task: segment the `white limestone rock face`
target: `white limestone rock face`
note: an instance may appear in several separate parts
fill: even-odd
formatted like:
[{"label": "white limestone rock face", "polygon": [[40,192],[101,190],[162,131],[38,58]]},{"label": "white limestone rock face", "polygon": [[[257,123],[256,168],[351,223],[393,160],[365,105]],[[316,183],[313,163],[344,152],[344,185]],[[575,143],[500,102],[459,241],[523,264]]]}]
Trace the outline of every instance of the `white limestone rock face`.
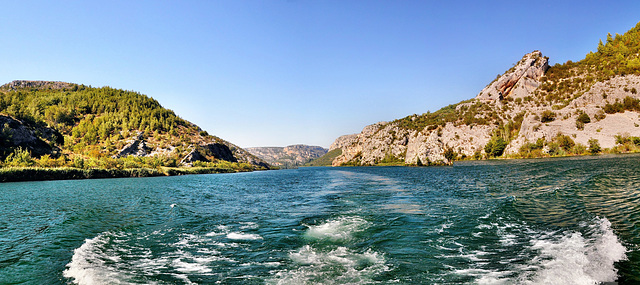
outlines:
[{"label": "white limestone rock face", "polygon": [[298,144],[284,147],[253,147],[244,149],[250,153],[267,162],[271,165],[280,167],[281,168],[294,168],[305,164],[310,161],[320,157],[327,153],[329,151],[323,147]]},{"label": "white limestone rock face", "polygon": [[349,135],[344,135],[339,137],[333,142],[329,148],[329,152],[330,151],[337,149],[341,149],[352,144],[356,142],[358,137],[358,134],[351,134]]},{"label": "white limestone rock face", "polygon": [[[587,146],[590,139],[597,139],[603,148],[610,148],[616,145],[615,135],[628,136],[640,136],[640,116],[638,112],[627,111],[623,113],[605,114],[602,109],[607,103],[612,104],[617,101],[622,102],[626,96],[640,100],[640,94],[631,92],[632,89],[640,90],[640,76],[633,75],[618,76],[608,80],[594,84],[589,90],[560,110],[555,110],[548,106],[537,106],[531,105],[526,108],[528,114],[523,121],[519,134],[509,145],[505,151],[509,154],[517,153],[522,145],[528,142],[534,142],[539,138],[551,139],[558,134],[568,135],[576,142]],[[556,119],[547,123],[542,123],[534,118],[545,110],[552,110],[556,115]],[[576,119],[579,112],[583,112],[590,116],[591,121],[581,130],[576,127]],[[606,117],[601,120],[597,120],[598,115]]]},{"label": "white limestone rock face", "polygon": [[[366,127],[364,132],[353,138],[353,143],[342,147],[342,154],[332,161],[334,166],[338,166],[344,163],[353,162],[364,165],[375,165],[387,158],[392,157],[403,161],[407,164],[417,164],[419,159],[422,164],[429,162],[436,163],[451,163],[444,157],[444,152],[448,149],[452,149],[457,153],[472,156],[477,151],[481,151],[481,147],[490,139],[492,130],[490,126],[473,126],[462,125],[456,126],[452,123],[448,123],[443,128],[432,130],[411,131],[398,127],[398,123],[389,123],[384,125],[377,124]],[[379,128],[374,130],[374,125]]]},{"label": "white limestone rock face", "polygon": [[[627,97],[640,99],[640,76],[636,75],[618,76],[605,81],[596,83],[583,93],[573,94],[572,99],[568,104],[550,103],[537,90],[545,73],[549,67],[547,59],[538,50],[526,55],[512,68],[482,90],[474,99],[458,104],[456,108],[458,115],[476,105],[482,105],[475,117],[494,118],[484,123],[465,123],[464,118],[443,125],[427,127],[418,131],[400,126],[400,121],[378,123],[365,127],[361,133],[338,138],[330,149],[342,148],[342,154],[333,160],[333,166],[345,164],[366,165],[375,165],[388,158],[392,158],[403,161],[408,164],[428,163],[451,163],[443,156],[446,150],[451,149],[459,155],[470,156],[477,154],[484,154],[484,147],[495,132],[500,132],[499,127],[510,122],[514,122],[516,117],[522,117],[521,124],[516,136],[510,141],[505,150],[505,154],[516,154],[526,143],[534,143],[540,138],[550,141],[559,134],[567,135],[577,144],[588,145],[590,139],[597,139],[602,148],[610,148],[616,146],[616,135],[640,137],[640,113],[636,111],[628,111],[612,114],[606,114],[602,111],[605,105],[623,101]],[[576,126],[576,118],[584,111],[592,120],[581,129]],[[555,112],[555,120],[541,123],[541,114],[546,111]]]},{"label": "white limestone rock face", "polygon": [[540,80],[549,67],[548,62],[548,58],[542,56],[541,51],[535,51],[525,55],[516,65],[482,90],[475,98],[479,100],[501,100],[507,97],[515,98],[529,96],[540,84]]}]

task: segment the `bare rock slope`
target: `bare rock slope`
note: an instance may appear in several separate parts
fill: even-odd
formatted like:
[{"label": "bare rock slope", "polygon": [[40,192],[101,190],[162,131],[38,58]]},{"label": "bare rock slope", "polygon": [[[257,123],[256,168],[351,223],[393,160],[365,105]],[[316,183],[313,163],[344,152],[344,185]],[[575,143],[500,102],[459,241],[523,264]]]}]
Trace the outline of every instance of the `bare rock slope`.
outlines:
[{"label": "bare rock slope", "polygon": [[[494,137],[502,137],[506,143],[504,154],[514,154],[541,138],[547,143],[560,135],[568,137],[577,145],[587,146],[590,140],[596,140],[602,148],[610,148],[616,145],[616,136],[640,136],[640,119],[638,110],[621,110],[605,112],[606,108],[629,101],[637,105],[640,98],[640,75],[612,76],[605,80],[590,84],[581,82],[587,75],[574,71],[568,78],[550,79],[546,77],[549,67],[548,60],[539,50],[525,55],[517,64],[488,85],[473,99],[446,107],[436,112],[410,116],[390,122],[382,122],[366,126],[361,133],[343,136],[337,139],[329,150],[341,149],[343,154],[333,159],[333,165],[376,165],[388,162],[399,162],[407,164],[451,163],[454,158],[469,157],[487,157],[485,147]],[[551,97],[563,81],[576,80],[580,88],[559,99]],[[581,125],[576,121],[584,113],[589,117],[588,122]],[[542,152],[551,151],[545,146]]]}]

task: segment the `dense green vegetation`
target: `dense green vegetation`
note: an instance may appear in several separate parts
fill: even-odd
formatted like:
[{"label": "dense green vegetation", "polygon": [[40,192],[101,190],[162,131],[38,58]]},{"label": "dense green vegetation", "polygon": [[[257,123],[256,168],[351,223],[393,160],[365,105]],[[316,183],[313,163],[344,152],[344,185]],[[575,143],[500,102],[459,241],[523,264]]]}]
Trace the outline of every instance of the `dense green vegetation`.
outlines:
[{"label": "dense green vegetation", "polygon": [[553,111],[549,110],[544,110],[546,111],[543,111],[540,117],[540,121],[543,123],[551,122],[551,121],[555,120],[556,116],[556,115]]},{"label": "dense green vegetation", "polygon": [[376,165],[383,166],[401,166],[405,165],[405,162],[403,158],[399,157],[396,156],[388,152],[382,160],[376,162]]},{"label": "dense green vegetation", "polygon": [[532,158],[551,157],[577,155],[584,155],[604,153],[614,154],[623,153],[636,153],[640,152],[640,137],[621,135],[616,136],[616,145],[609,149],[602,149],[597,139],[590,139],[587,146],[574,142],[570,136],[558,134],[549,140],[542,138],[537,139],[535,143],[528,143],[522,146],[517,154],[513,155],[514,158]]},{"label": "dense green vegetation", "polygon": [[[179,173],[174,170],[166,172],[160,169],[167,167],[175,168],[180,166],[180,160],[190,151],[190,147],[202,143],[211,143],[222,142],[219,138],[211,136],[194,125],[179,117],[172,111],[164,108],[155,100],[137,92],[121,90],[109,87],[95,88],[83,85],[57,82],[34,82],[27,87],[8,84],[0,87],[0,114],[7,115],[23,122],[26,126],[37,127],[50,127],[62,134],[64,138],[50,139],[41,138],[52,146],[61,149],[60,154],[34,157],[26,149],[9,147],[7,143],[11,137],[11,129],[6,126],[0,126],[0,167],[71,168],[86,172],[95,169],[113,170],[116,177],[133,169],[154,169],[163,174]],[[120,150],[132,139],[139,136],[145,140],[151,151],[155,149],[165,150],[162,155],[141,157],[116,157]],[[209,157],[210,162],[194,165],[216,172],[243,171],[254,169],[250,164],[234,163]],[[91,174],[83,176],[95,176]]]},{"label": "dense green vegetation", "polygon": [[603,109],[605,113],[610,114],[618,113],[626,111],[640,111],[640,100],[628,96],[623,99],[623,102],[616,101],[613,104],[609,103],[606,104]]},{"label": "dense green vegetation", "polygon": [[498,136],[495,136],[490,139],[490,141],[485,145],[484,149],[486,154],[490,157],[497,157],[502,155],[505,149],[508,144],[502,137]]},{"label": "dense green vegetation", "polygon": [[92,178],[110,178],[133,177],[173,176],[177,175],[198,174],[229,173],[236,172],[235,169],[226,168],[204,167],[180,168],[170,168],[164,167],[156,169],[147,168],[125,169],[81,169],[70,167],[51,168],[33,167],[4,167],[0,169],[0,182],[30,181],[43,180],[91,179]]},{"label": "dense green vegetation", "polygon": [[191,126],[191,124],[178,117],[171,111],[164,108],[155,100],[136,92],[114,89],[110,87],[94,88],[83,85],[69,84],[66,88],[58,89],[48,89],[32,88],[0,92],[0,111],[20,120],[37,124],[46,124],[72,136],[75,142],[80,142],[86,144],[94,144],[98,142],[107,140],[125,130],[138,130],[151,132],[175,130],[181,126]]},{"label": "dense green vegetation", "polygon": [[486,125],[497,122],[502,119],[496,111],[488,104],[478,101],[468,100],[455,104],[449,105],[433,113],[429,112],[421,115],[413,115],[393,121],[392,123],[397,123],[400,128],[418,131],[426,130],[431,131],[436,130],[440,127],[444,127],[448,123],[453,123],[458,126],[462,124],[471,126],[478,125]]}]

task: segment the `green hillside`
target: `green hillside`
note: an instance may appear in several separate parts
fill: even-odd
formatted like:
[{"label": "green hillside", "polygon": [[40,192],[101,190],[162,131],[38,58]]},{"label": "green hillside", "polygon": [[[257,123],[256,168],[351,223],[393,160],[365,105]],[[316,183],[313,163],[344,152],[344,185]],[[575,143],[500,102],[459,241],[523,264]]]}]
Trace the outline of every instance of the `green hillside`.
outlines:
[{"label": "green hillside", "polygon": [[[189,166],[208,167],[248,170],[267,166],[263,162],[239,148],[219,138],[208,134],[195,125],[177,116],[173,111],[163,108],[158,101],[136,92],[106,87],[98,88],[70,83],[38,81],[15,81],[0,87],[0,115],[5,120],[0,132],[0,156],[2,166],[22,167],[29,166],[116,169],[174,167],[184,166],[180,163],[189,153],[198,152],[197,158],[189,161]],[[27,133],[21,129],[28,129],[36,138],[31,139],[43,141],[50,146],[51,152],[43,154],[42,146],[38,149],[29,144],[20,144],[18,136]],[[125,155],[123,148],[132,145],[144,151],[143,155]],[[44,135],[51,132],[55,135]]]},{"label": "green hillside", "polygon": [[337,157],[342,154],[342,149],[338,148],[328,152],[324,155],[316,159],[309,162],[309,163],[305,164],[305,166],[330,166],[332,165],[332,161]]}]

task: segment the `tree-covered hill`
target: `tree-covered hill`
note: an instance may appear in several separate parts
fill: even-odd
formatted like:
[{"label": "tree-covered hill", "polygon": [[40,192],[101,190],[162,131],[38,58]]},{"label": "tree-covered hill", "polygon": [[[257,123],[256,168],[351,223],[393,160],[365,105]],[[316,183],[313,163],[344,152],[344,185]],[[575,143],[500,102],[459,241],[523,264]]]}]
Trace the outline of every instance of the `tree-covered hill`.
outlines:
[{"label": "tree-covered hill", "polygon": [[[223,166],[241,169],[266,168],[268,164],[240,148],[219,138],[208,134],[197,126],[177,116],[173,111],[163,108],[158,101],[136,92],[106,87],[99,88],[71,83],[40,81],[14,81],[0,87],[0,116],[4,119],[0,134],[0,156],[4,166],[41,166],[45,167],[72,166],[83,168],[116,168],[201,166],[206,167]],[[47,152],[38,141],[46,143],[51,149]],[[37,143],[41,148],[32,147]],[[26,159],[18,158],[29,155]]]}]

